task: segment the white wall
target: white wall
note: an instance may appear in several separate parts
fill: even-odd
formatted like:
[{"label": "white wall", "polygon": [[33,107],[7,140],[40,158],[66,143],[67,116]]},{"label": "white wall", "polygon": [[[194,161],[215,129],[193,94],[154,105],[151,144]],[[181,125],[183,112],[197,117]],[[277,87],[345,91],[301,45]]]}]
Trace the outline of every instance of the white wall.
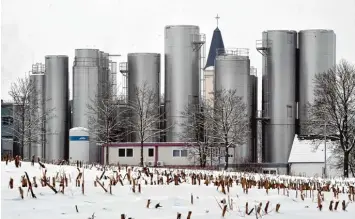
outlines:
[{"label": "white wall", "polygon": [[[129,147],[109,147],[109,163],[112,164],[117,164],[118,162],[123,165],[139,165],[140,161],[140,147],[131,147],[127,146]],[[173,154],[173,150],[182,150],[182,148],[180,147],[157,147],[158,151],[158,157],[157,161],[160,161],[164,163],[164,165],[191,165],[194,163],[189,161],[188,157],[174,157]],[[145,146],[143,151],[144,155],[144,162],[150,161],[153,162],[155,161],[156,151],[156,147],[149,147]],[[119,149],[132,149],[133,151],[133,156],[131,157],[120,157],[119,154]],[[148,153],[149,149],[153,149],[153,156],[149,158]],[[105,147],[104,154],[104,159],[106,158],[105,155],[106,148]]]},{"label": "white wall", "polygon": [[321,177],[323,172],[324,163],[292,163],[290,169],[290,174],[296,176],[300,176],[298,175],[309,177],[313,177],[318,176],[316,177]]},{"label": "white wall", "polygon": [[[140,161],[140,147],[109,147],[109,163],[111,164],[115,164],[119,163],[123,165],[139,165]],[[133,149],[133,157],[119,157],[119,149],[124,149],[127,151],[126,149]],[[143,151],[144,157],[144,162],[149,161],[154,161],[155,155],[155,150],[154,152],[153,157],[148,157],[148,152],[149,148],[155,148],[153,147],[145,147]]]},{"label": "white wall", "polygon": [[[155,161],[156,151],[156,147],[158,151],[158,156],[157,161],[163,162],[164,165],[182,166],[195,165],[199,166],[199,162],[198,158],[194,159],[193,157],[187,155],[190,153],[187,150],[185,153],[181,151],[186,149],[180,146],[173,147],[157,146],[159,147],[151,146],[152,147],[144,146],[144,162],[150,161],[153,162]],[[109,147],[109,164],[115,164],[119,163],[123,165],[139,165],[140,161],[140,147],[132,147],[126,146],[128,147]],[[133,157],[119,157],[119,149],[133,149]],[[234,154],[234,150],[232,147],[229,151],[229,153],[234,156],[229,158],[229,164],[235,163]],[[181,156],[173,156],[173,150],[180,150],[180,155]],[[148,152],[150,148],[154,150],[153,152],[153,156],[151,157],[148,156]],[[225,158],[221,156],[221,164],[225,164]],[[208,156],[207,161],[207,165],[210,165],[210,159]],[[104,161],[106,158],[105,153],[106,151],[105,147],[104,152]],[[214,162],[212,163],[215,165],[218,163]],[[217,158],[214,160],[218,160]]]},{"label": "white wall", "polygon": [[173,150],[184,150],[184,148],[180,147],[159,147],[158,150],[159,155],[158,157],[158,161],[163,161],[164,163],[164,165],[193,165],[193,160],[189,161],[188,157],[174,157],[173,154]]}]

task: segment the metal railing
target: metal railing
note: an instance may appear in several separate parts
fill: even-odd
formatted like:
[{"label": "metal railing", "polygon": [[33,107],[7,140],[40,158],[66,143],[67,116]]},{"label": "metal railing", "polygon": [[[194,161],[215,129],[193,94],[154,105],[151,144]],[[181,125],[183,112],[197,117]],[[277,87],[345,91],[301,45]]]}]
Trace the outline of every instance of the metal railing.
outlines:
[{"label": "metal railing", "polygon": [[229,56],[227,55],[234,56],[249,56],[249,49],[245,48],[226,49],[224,48],[217,48],[216,51],[216,55],[219,56]]}]

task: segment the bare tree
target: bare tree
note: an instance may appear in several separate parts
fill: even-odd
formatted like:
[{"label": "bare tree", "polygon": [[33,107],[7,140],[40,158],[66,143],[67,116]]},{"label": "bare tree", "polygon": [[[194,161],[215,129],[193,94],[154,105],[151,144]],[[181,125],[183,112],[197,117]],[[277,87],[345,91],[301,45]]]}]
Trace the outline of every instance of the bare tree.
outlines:
[{"label": "bare tree", "polygon": [[213,99],[214,105],[213,114],[206,114],[210,116],[210,118],[205,118],[212,121],[212,137],[214,142],[221,145],[224,149],[225,165],[225,169],[227,169],[229,164],[229,148],[233,147],[235,148],[244,144],[247,140],[248,135],[250,127],[247,109],[242,97],[238,96],[237,91],[235,90],[221,90],[215,92]]},{"label": "bare tree", "polygon": [[53,109],[48,110],[44,111],[39,110],[39,108],[44,109],[44,105],[47,100],[41,100],[37,99],[40,95],[37,94],[43,91],[38,91],[33,83],[27,75],[23,78],[18,78],[16,82],[12,83],[9,93],[12,99],[13,103],[13,123],[14,121],[13,130],[14,142],[19,145],[20,149],[20,154],[24,159],[28,159],[31,155],[30,144],[40,144],[45,145],[45,135],[48,130],[45,130],[45,122],[55,115],[53,115]]},{"label": "bare tree", "polygon": [[314,94],[315,98],[313,103],[309,104],[308,111],[309,116],[307,128],[309,133],[322,136],[326,135],[337,140],[337,146],[334,150],[335,153],[343,153],[338,157],[342,158],[344,178],[349,176],[349,169],[350,155],[353,151],[355,146],[355,66],[342,59],[340,63],[325,72],[316,74],[314,82],[315,84]]},{"label": "bare tree", "polygon": [[188,152],[188,158],[191,159],[198,160],[200,167],[206,167],[207,161],[209,157],[211,162],[215,157],[212,149],[213,145],[213,139],[208,133],[212,131],[211,127],[212,125],[211,120],[205,119],[211,111],[209,106],[203,102],[199,104],[188,104],[185,109],[181,114],[184,119],[182,123],[180,124],[182,128],[181,139],[184,139]]},{"label": "bare tree", "polygon": [[[115,87],[111,85],[107,85],[107,89],[103,89],[95,95],[95,98],[90,101],[87,105],[87,110],[86,114],[88,117],[88,125],[89,131],[92,136],[91,138],[94,142],[104,144],[107,146],[112,142],[116,142],[121,140],[122,135],[119,131],[123,124],[120,116],[124,113],[119,105],[119,100],[115,97],[115,93],[112,91]],[[107,164],[109,164],[109,151],[106,147],[105,159]]]},{"label": "bare tree", "polygon": [[132,139],[139,141],[141,145],[140,164],[142,167],[144,160],[143,147],[144,143],[148,140],[154,141],[159,138],[161,134],[165,133],[168,128],[160,128],[159,125],[164,118],[164,113],[160,113],[160,101],[159,94],[153,89],[145,82],[140,86],[134,87],[133,98],[128,101],[128,108],[130,115],[127,119],[126,123],[127,123],[129,130],[129,134],[132,135]]}]

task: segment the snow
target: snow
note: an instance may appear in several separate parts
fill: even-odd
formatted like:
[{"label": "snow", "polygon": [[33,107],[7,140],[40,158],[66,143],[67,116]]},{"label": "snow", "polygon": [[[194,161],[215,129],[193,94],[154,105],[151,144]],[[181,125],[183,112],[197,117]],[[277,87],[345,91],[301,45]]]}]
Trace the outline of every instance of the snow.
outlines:
[{"label": "snow", "polygon": [[81,131],[88,132],[88,129],[83,127],[74,127],[69,130],[74,131]]},{"label": "snow", "polygon": [[[126,218],[143,219],[175,219],[178,211],[182,214],[182,219],[186,219],[188,211],[192,211],[191,219],[215,219],[222,218],[221,210],[216,201],[228,197],[211,185],[192,185],[187,182],[177,186],[172,183],[168,185],[145,185],[142,180],[142,193],[133,193],[127,180],[124,180],[124,187],[119,184],[112,186],[112,194],[106,193],[100,186],[94,187],[95,176],[101,177],[102,171],[95,167],[84,170],[85,184],[85,195],[81,194],[81,187],[75,187],[74,180],[78,174],[77,168],[72,166],[59,166],[46,164],[47,176],[54,177],[57,173],[61,174],[65,173],[70,180],[64,194],[60,193],[55,194],[50,188],[41,186],[39,180],[42,175],[42,170],[37,163],[33,166],[26,162],[22,162],[22,167],[16,169],[13,161],[7,165],[2,161],[1,166],[1,218],[14,218],[39,219],[49,218],[54,219],[85,219],[89,218],[94,214],[96,219],[120,218],[120,214],[127,214]],[[268,196],[264,189],[251,188],[248,194],[244,194],[241,187],[233,185],[229,194],[234,204],[234,209],[226,213],[225,219],[244,218],[255,218],[255,214],[244,216],[245,204],[248,200],[249,209],[262,202],[265,207],[266,201],[270,201],[270,208],[271,212],[262,218],[279,219],[283,218],[292,219],[303,219],[312,218],[332,219],[336,217],[344,219],[355,217],[355,203],[350,203],[346,212],[342,211],[340,203],[338,210],[332,212],[328,210],[329,202],[334,199],[332,193],[325,192],[325,201],[321,213],[317,208],[316,200],[309,197],[302,201],[299,194],[297,199],[295,191],[290,191],[290,197],[283,195],[281,190],[278,196],[277,189],[269,191]],[[20,179],[26,170],[30,178],[36,175],[38,187],[33,189],[38,199],[33,199],[24,187],[25,196],[23,200],[19,196]],[[282,176],[267,176],[259,174],[247,176],[256,179],[267,177],[282,182],[293,180],[305,181],[316,180],[323,183],[322,179],[312,179],[300,177]],[[334,179],[330,183],[340,185],[345,182],[341,179]],[[14,179],[14,189],[8,188],[10,176]],[[274,209],[277,203],[281,204],[280,213],[276,213]],[[347,194],[339,194],[340,200],[348,200]],[[146,208],[147,199],[151,199],[151,208]],[[104,175],[112,177],[113,171],[109,170]],[[206,173],[217,175],[226,173],[222,172],[207,172]],[[135,167],[132,174],[134,178],[138,174]],[[231,175],[240,176],[244,173],[227,173]],[[191,193],[194,197],[194,204],[190,203]],[[348,179],[349,184],[354,184],[355,179]],[[153,207],[158,203],[163,207],[158,209]],[[108,180],[103,180],[107,189]],[[79,213],[76,212],[75,206],[78,206]],[[123,169],[120,174],[124,176]],[[57,190],[59,182],[56,186]]]},{"label": "snow", "polygon": [[[310,140],[300,140],[297,135],[296,135],[294,139],[288,162],[291,163],[324,163],[324,141],[318,140],[314,141]],[[327,160],[331,157],[332,153],[333,144],[331,141],[327,141]]]}]

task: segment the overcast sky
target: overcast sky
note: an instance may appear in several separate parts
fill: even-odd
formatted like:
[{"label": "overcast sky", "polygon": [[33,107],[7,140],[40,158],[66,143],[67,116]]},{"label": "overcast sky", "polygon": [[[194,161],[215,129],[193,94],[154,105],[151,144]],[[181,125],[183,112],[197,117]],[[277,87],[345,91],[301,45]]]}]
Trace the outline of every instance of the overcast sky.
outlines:
[{"label": "overcast sky", "polygon": [[33,63],[44,62],[44,55],[69,55],[70,83],[74,52],[75,48],[97,48],[109,53],[124,55],[116,61],[126,61],[126,54],[130,52],[164,52],[164,26],[175,24],[188,24],[200,26],[201,32],[206,34],[208,51],[213,31],[216,26],[215,16],[218,12],[220,17],[219,24],[226,47],[237,48],[250,48],[251,65],[258,68],[259,76],[261,72],[261,56],[255,49],[255,41],[261,38],[261,31],[269,29],[333,29],[337,36],[337,60],[345,58],[355,64],[355,0],[299,0],[295,1],[283,0],[151,0],[2,0],[1,29],[1,99],[9,99],[8,92],[11,83],[30,70]]}]

